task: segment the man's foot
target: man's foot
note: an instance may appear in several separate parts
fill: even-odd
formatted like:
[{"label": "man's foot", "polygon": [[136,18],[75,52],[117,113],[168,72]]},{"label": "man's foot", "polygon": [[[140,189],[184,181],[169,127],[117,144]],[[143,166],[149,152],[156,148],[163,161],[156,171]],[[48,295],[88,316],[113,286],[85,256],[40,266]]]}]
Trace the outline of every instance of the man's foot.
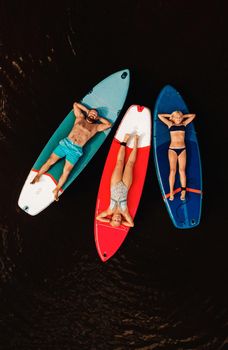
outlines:
[{"label": "man's foot", "polygon": [[183,202],[185,200],[186,192],[186,190],[183,190],[182,189],[180,198]]},{"label": "man's foot", "polygon": [[40,176],[42,175],[37,174],[34,178],[30,183],[30,184],[34,184],[40,180]]},{"label": "man's foot", "polygon": [[174,194],[172,193],[170,193],[169,200],[172,201],[174,200]]},{"label": "man's foot", "polygon": [[59,195],[58,197],[59,189],[57,188],[56,187],[53,191],[55,201],[59,201]]}]

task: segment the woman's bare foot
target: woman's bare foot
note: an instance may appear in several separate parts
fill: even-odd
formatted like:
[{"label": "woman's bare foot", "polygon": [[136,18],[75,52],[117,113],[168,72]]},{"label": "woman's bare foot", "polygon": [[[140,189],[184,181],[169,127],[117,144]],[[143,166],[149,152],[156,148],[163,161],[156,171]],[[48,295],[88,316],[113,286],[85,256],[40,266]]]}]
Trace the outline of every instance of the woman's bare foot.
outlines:
[{"label": "woman's bare foot", "polygon": [[171,193],[170,194],[169,200],[172,201],[174,200],[174,195],[175,194]]},{"label": "woman's bare foot", "polygon": [[129,134],[125,134],[123,142],[126,142],[127,143],[131,135]]},{"label": "woman's bare foot", "polygon": [[59,201],[59,195],[58,197],[59,189],[56,187],[53,191],[55,201]]},{"label": "woman's bare foot", "polygon": [[134,137],[134,147],[137,148],[138,144],[139,135],[137,134],[135,134]]},{"label": "woman's bare foot", "polygon": [[183,190],[182,189],[180,198],[183,202],[185,200],[186,192],[186,190]]},{"label": "woman's bare foot", "polygon": [[40,180],[40,176],[42,175],[37,174],[34,178],[30,183],[30,184],[34,184]]}]

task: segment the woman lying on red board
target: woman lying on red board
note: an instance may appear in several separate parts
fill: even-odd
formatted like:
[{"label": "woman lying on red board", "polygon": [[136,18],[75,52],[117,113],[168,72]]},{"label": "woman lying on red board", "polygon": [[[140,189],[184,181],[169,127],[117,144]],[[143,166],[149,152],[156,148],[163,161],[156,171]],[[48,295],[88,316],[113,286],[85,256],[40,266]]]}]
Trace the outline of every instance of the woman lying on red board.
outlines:
[{"label": "woman lying on red board", "polygon": [[181,186],[181,195],[180,199],[185,201],[186,189],[186,174],[185,170],[186,166],[186,156],[185,133],[185,128],[188,124],[192,122],[196,115],[194,114],[184,114],[180,111],[175,111],[171,114],[158,114],[158,118],[169,127],[171,142],[169,147],[168,154],[170,169],[169,181],[170,189],[170,195],[169,199],[171,202],[174,198],[174,187],[175,179],[177,164],[178,162],[180,178]]},{"label": "woman lying on red board", "polygon": [[134,146],[125,165],[124,163],[125,155],[125,147],[130,137],[130,134],[126,134],[124,138],[123,142],[120,143],[120,148],[118,153],[115,167],[111,177],[110,190],[111,193],[110,204],[108,208],[97,216],[96,219],[102,222],[106,222],[111,224],[112,226],[117,227],[121,225],[131,227],[135,226],[133,220],[128,210],[127,202],[127,198],[128,192],[131,186],[133,178],[133,172],[134,164],[136,160],[137,152],[138,139],[138,135],[134,135]]}]

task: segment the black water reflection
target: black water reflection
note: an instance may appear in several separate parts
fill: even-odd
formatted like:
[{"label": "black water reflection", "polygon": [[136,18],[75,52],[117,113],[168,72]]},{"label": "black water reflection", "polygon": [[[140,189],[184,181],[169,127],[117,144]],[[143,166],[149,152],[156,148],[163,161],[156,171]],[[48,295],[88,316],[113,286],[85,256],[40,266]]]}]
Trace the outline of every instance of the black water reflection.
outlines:
[{"label": "black water reflection", "polygon": [[[62,5],[51,1],[41,4],[0,2],[0,47],[1,53],[0,76],[0,253],[0,349],[163,349],[168,350],[197,349],[225,350],[228,346],[227,259],[227,245],[225,201],[225,184],[224,153],[226,142],[226,106],[227,50],[223,2],[204,4],[161,1],[130,2],[124,1],[102,7],[97,3],[68,1]],[[204,175],[204,205],[201,225],[191,232],[179,231],[173,228],[162,201],[155,174],[152,153],[142,199],[136,219],[136,226],[130,232],[119,252],[106,264],[101,263],[96,252],[93,235],[93,216],[100,175],[115,129],[93,160],[62,198],[37,217],[32,218],[21,212],[17,206],[17,199],[28,171],[45,143],[69,109],[75,99],[79,99],[89,88],[109,74],[125,67],[130,67],[132,81],[124,112],[131,103],[144,104],[152,109],[156,96],[164,84],[171,83],[182,92],[191,110],[197,113],[196,127],[200,138]]]}]

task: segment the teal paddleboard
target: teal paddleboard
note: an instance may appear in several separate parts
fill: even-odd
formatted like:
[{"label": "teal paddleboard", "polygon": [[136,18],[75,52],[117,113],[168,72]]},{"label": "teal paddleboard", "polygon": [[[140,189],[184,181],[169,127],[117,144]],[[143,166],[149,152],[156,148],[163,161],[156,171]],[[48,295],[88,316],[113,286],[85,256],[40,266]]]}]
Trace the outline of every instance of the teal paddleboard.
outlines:
[{"label": "teal paddleboard", "polygon": [[[21,192],[18,203],[19,207],[31,215],[36,215],[49,206],[54,200],[53,191],[62,173],[65,159],[60,160],[50,168],[48,172],[41,176],[40,181],[34,184],[29,184],[41,167],[47,160],[61,139],[65,138],[70,133],[75,121],[75,116],[73,110],[71,110],[49,140],[34,164],[26,180]],[[117,72],[109,76],[94,87],[80,102],[88,108],[95,108],[100,116],[105,118],[114,124],[118,117],[124,104],[128,91],[130,80],[130,74],[128,69]],[[66,189],[77,177],[93,157],[105,140],[111,129],[110,128],[102,132],[97,133],[83,148],[83,155],[79,160],[71,172],[67,180],[62,189],[61,195]]]}]

